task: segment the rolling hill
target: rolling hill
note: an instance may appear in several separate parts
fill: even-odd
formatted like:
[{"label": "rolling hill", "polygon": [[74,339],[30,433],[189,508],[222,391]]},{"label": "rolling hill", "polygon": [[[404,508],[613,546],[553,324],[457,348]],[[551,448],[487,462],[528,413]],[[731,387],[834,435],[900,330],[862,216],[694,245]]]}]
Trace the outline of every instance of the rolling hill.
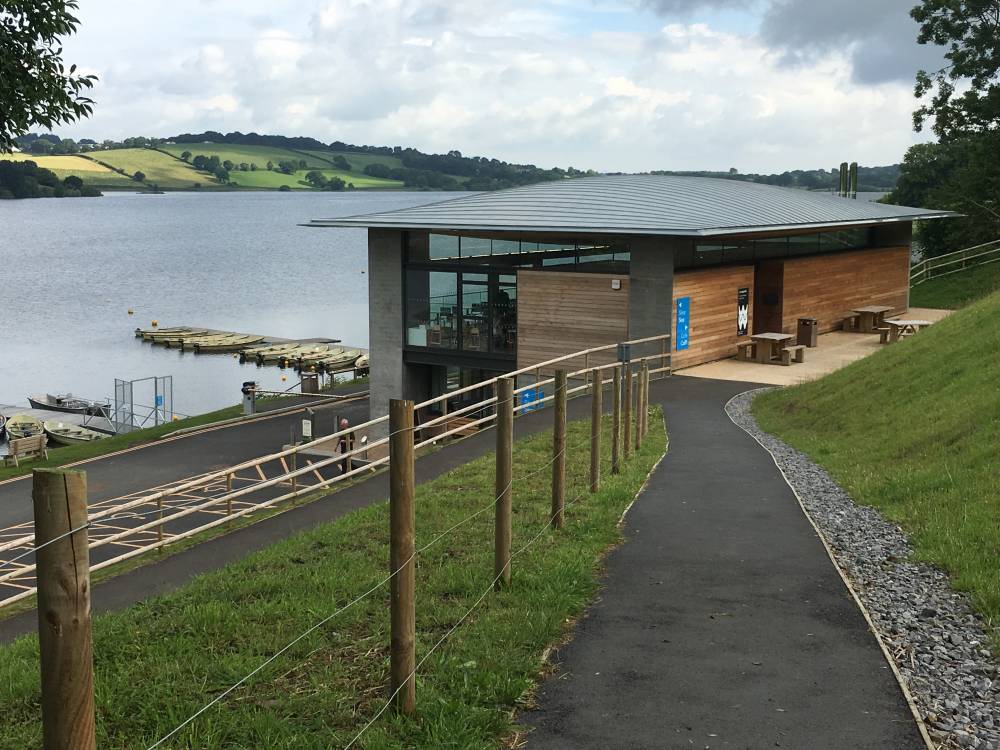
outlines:
[{"label": "rolling hill", "polygon": [[52,170],[61,181],[69,176],[78,176],[87,184],[100,189],[130,188],[135,189],[141,186],[130,178],[122,175],[96,162],[81,156],[71,155],[41,156],[25,153],[0,154],[0,160],[22,161],[33,161],[41,168]]}]

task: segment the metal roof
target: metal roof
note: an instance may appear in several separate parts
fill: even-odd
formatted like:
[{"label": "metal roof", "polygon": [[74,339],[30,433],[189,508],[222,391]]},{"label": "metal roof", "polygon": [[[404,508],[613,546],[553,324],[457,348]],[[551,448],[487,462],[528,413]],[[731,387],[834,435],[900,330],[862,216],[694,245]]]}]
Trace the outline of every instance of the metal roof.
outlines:
[{"label": "metal roof", "polygon": [[838,197],[830,194],[728,179],[661,175],[606,175],[540,183],[500,191],[474,194],[425,205],[387,212],[312,221],[307,226],[445,230],[477,232],[533,232],[662,235],[705,235],[906,221],[958,216],[953,212],[904,207]]}]

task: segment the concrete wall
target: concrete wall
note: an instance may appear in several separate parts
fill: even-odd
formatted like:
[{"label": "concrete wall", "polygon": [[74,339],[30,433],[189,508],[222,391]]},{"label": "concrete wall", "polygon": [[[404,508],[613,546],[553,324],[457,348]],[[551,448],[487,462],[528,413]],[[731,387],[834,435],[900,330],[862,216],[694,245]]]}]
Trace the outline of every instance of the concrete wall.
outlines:
[{"label": "concrete wall", "polygon": [[[636,238],[631,241],[629,322],[627,335],[631,339],[642,338],[672,332],[674,265],[674,251],[685,241],[668,238]],[[648,351],[634,350],[633,357],[660,351],[658,344]]]},{"label": "concrete wall", "polygon": [[[369,318],[369,342],[371,360],[370,389],[370,418],[387,415],[390,398],[410,398],[418,401],[425,400],[429,394],[429,376],[426,368],[407,365],[403,362],[404,310],[404,280],[402,231],[369,229],[368,244]],[[372,438],[387,435],[387,429],[381,425],[371,431]]]}]

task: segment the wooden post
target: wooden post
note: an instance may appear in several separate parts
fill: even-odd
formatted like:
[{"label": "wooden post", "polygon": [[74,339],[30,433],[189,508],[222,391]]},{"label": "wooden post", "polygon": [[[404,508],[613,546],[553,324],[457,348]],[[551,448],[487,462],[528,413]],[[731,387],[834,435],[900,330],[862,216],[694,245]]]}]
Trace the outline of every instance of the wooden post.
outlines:
[{"label": "wooden post", "polygon": [[592,372],[593,387],[592,391],[590,465],[590,492],[595,493],[599,490],[600,486],[601,429],[603,388],[601,368],[595,368]]},{"label": "wooden post", "polygon": [[567,376],[565,370],[555,370],[554,393],[553,454],[552,493],[552,516],[551,523],[553,527],[558,529],[563,527],[564,519],[565,487],[566,408],[567,398]]},{"label": "wooden post", "polygon": [[631,427],[633,382],[633,375],[631,367],[631,363],[625,363],[623,367],[624,387],[624,409],[622,429],[623,441],[623,457],[627,462],[631,453]]},{"label": "wooden post", "polygon": [[226,480],[227,506],[227,515],[231,515],[232,511],[232,499],[228,495],[232,493],[233,485],[233,473],[228,473]]},{"label": "wooden post", "polygon": [[644,379],[645,383],[644,392],[643,430],[643,436],[647,435],[649,430],[649,413],[650,397],[649,399],[651,380],[651,375],[649,371],[648,364],[644,368]]},{"label": "wooden post", "polygon": [[88,519],[86,473],[57,469],[38,469],[33,472],[33,497],[37,574],[37,601],[41,678],[43,750],[91,750],[96,747],[93,682],[88,535],[85,525]]},{"label": "wooden post", "polygon": [[621,392],[622,388],[621,373],[621,365],[615,365],[613,372],[613,377],[612,396],[613,400],[612,409],[612,433],[611,468],[612,474],[617,474],[620,472],[621,424]]},{"label": "wooden post", "polygon": [[498,589],[510,583],[510,555],[512,532],[511,524],[512,502],[512,466],[514,382],[512,378],[506,377],[497,380],[496,453],[496,474],[495,487],[497,500],[495,511],[495,564],[494,573],[497,578],[495,585]]},{"label": "wooden post", "polygon": [[394,696],[395,708],[402,713],[412,714],[415,709],[415,596],[414,473],[413,401],[392,399],[390,403],[390,546],[389,565],[392,576],[390,583],[391,634],[390,653],[390,694]]},{"label": "wooden post", "polygon": [[158,547],[158,551],[162,551],[162,545],[164,536],[163,525],[163,504],[162,497],[157,498],[158,518],[160,522],[157,527],[157,534],[160,547]]},{"label": "wooden post", "polygon": [[641,365],[636,374],[636,384],[635,427],[634,431],[635,449],[637,453],[641,447],[642,441],[642,415],[644,410],[642,401],[643,399],[643,369]]},{"label": "wooden post", "polygon": [[[667,339],[663,338],[661,341],[661,350],[660,363],[659,367],[664,369],[667,365],[667,358],[668,354],[667,345]],[[667,375],[667,371],[661,371],[660,378],[665,378]]]},{"label": "wooden post", "polygon": [[[297,470],[297,453],[290,454],[291,464],[291,471],[293,472]],[[291,476],[291,487],[293,493],[297,492],[297,476]],[[292,503],[294,504],[296,500],[293,494]]]}]

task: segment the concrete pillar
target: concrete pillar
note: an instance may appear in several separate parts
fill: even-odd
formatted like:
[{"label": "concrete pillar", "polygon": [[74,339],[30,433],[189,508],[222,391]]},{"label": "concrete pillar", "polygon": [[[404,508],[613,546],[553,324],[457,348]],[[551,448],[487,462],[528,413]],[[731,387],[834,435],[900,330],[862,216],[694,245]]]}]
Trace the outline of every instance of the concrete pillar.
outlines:
[{"label": "concrete pillar", "polygon": [[[674,257],[675,253],[688,240],[665,237],[634,238],[631,242],[629,324],[629,339],[636,339],[667,333],[672,333]],[[641,348],[633,352],[633,356],[649,355],[659,351],[659,345],[648,349]]]},{"label": "concrete pillar", "polygon": [[[403,357],[405,329],[404,314],[404,263],[403,232],[395,230],[368,229],[369,326],[370,369],[369,398],[371,418],[388,415],[390,399],[411,399],[418,402],[430,397],[428,368],[404,364]],[[370,432],[374,439],[388,433],[383,424]]]}]

